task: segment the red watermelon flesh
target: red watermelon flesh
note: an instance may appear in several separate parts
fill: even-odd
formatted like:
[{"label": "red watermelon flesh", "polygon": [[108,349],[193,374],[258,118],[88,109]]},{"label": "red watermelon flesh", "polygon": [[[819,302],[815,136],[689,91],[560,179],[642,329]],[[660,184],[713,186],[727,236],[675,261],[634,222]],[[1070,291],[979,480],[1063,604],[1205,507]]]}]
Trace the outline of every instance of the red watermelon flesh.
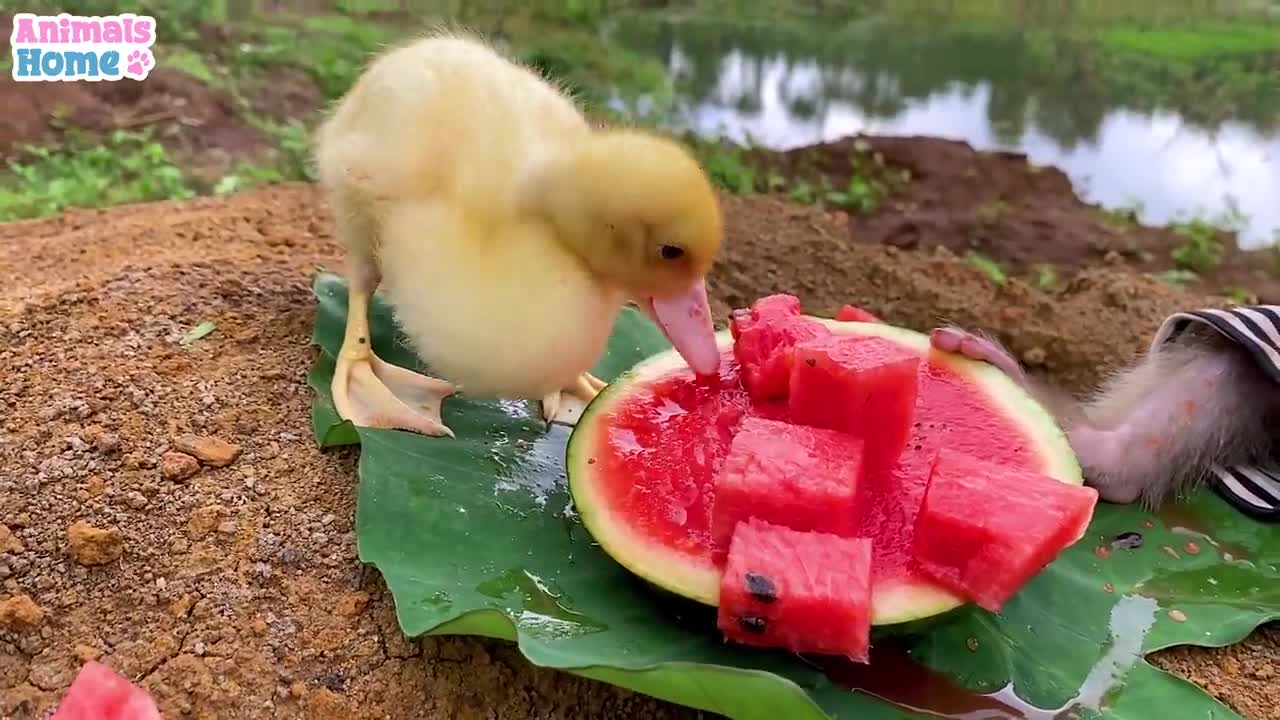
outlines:
[{"label": "red watermelon flesh", "polygon": [[[938,582],[989,611],[998,612],[1006,601],[1084,533],[1099,496],[1094,488],[1065,484],[1036,472],[1004,468],[969,455],[943,448],[937,452],[921,509],[915,524],[913,550],[923,570]],[[999,507],[999,512],[980,512],[982,508]]]},{"label": "red watermelon flesh", "polygon": [[837,312],[835,319],[842,322],[867,322],[876,323],[883,322],[877,317],[864,309],[852,305],[846,304],[841,307]]},{"label": "red watermelon flesh", "polygon": [[711,518],[713,557],[717,563],[723,562],[738,523],[752,517],[801,531],[818,531],[843,536],[852,536],[856,528],[856,495],[862,472],[862,440],[839,432],[756,417],[746,417],[739,425],[721,472],[715,482]]},{"label": "red watermelon flesh", "polygon": [[842,655],[856,661],[867,662],[869,654],[872,546],[871,540],[795,530],[752,518],[737,525],[731,541],[727,564],[721,580],[717,625],[726,638],[747,645],[784,648],[794,652]]},{"label": "red watermelon flesh", "polygon": [[896,465],[911,433],[918,390],[920,355],[892,341],[877,337],[832,336],[802,343],[794,348],[788,405],[793,422],[841,431],[865,439],[867,474],[889,474]]},{"label": "red watermelon flesh", "polygon": [[91,661],[84,665],[70,686],[50,720],[160,720],[161,716],[155,703],[145,691],[102,663]]},{"label": "red watermelon flesh", "polygon": [[803,341],[830,335],[830,331],[818,321],[801,316],[799,299],[788,295],[773,295],[758,300],[750,309],[735,312],[731,320],[731,332],[734,338],[734,356],[741,368],[742,381],[752,398],[757,401],[784,400],[788,392],[792,347]]}]

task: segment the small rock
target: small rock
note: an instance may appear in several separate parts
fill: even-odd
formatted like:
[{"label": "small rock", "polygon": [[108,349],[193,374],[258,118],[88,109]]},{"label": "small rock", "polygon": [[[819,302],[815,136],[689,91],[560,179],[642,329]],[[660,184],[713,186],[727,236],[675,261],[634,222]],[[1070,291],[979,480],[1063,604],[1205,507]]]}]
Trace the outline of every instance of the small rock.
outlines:
[{"label": "small rock", "polygon": [[165,578],[161,577],[155,579],[155,584],[156,588],[161,591],[165,590],[167,587],[167,582]]},{"label": "small rock", "polygon": [[305,684],[300,681],[295,681],[290,685],[289,692],[295,698],[302,698],[306,691]]},{"label": "small rock", "polygon": [[175,438],[174,447],[179,451],[195,457],[205,464],[216,467],[222,467],[230,464],[241,454],[241,449],[238,445],[215,438],[188,434]]},{"label": "small rock", "polygon": [[24,552],[24,546],[6,525],[0,523],[0,554],[8,553],[17,554]]},{"label": "small rock", "polygon": [[355,617],[362,613],[371,598],[368,593],[361,591],[354,591],[346,594],[337,599],[335,609],[338,614],[344,617]]},{"label": "small rock", "polygon": [[143,509],[149,502],[145,496],[140,492],[135,490],[128,493],[125,498],[125,502],[133,509]]},{"label": "small rock", "polygon": [[83,663],[97,660],[101,657],[102,652],[96,648],[88,645],[80,644],[75,647],[74,652],[75,656]]},{"label": "small rock", "polygon": [[112,454],[117,452],[121,449],[122,445],[120,437],[113,433],[103,433],[96,438],[95,443],[95,447],[98,452],[104,454]]},{"label": "small rock", "polygon": [[161,475],[164,479],[176,482],[182,482],[195,475],[199,470],[199,462],[196,457],[182,452],[170,452],[163,453],[160,463],[160,469]]},{"label": "small rock", "polygon": [[105,482],[100,476],[91,476],[86,480],[85,489],[87,495],[91,498],[95,498],[103,494],[105,490]]},{"label": "small rock", "polygon": [[0,602],[0,627],[12,630],[35,627],[41,624],[44,619],[44,612],[27,594],[19,594]]},{"label": "small rock", "polygon": [[224,534],[233,534],[237,532],[238,528],[238,522],[228,520],[220,523],[217,528],[217,532]]},{"label": "small rock", "polygon": [[198,656],[203,656],[206,651],[206,644],[202,641],[196,641],[193,646],[193,653]]},{"label": "small rock", "polygon": [[217,504],[202,507],[192,512],[188,524],[188,535],[193,541],[202,539],[219,526],[226,511],[226,507]]},{"label": "small rock", "polygon": [[123,536],[117,528],[96,528],[81,519],[68,528],[67,534],[72,554],[78,563],[88,566],[104,565],[113,562],[123,555]]},{"label": "small rock", "polygon": [[1029,349],[1023,354],[1023,360],[1027,365],[1035,367],[1042,366],[1045,362],[1047,358],[1047,351],[1041,347],[1037,346]]}]

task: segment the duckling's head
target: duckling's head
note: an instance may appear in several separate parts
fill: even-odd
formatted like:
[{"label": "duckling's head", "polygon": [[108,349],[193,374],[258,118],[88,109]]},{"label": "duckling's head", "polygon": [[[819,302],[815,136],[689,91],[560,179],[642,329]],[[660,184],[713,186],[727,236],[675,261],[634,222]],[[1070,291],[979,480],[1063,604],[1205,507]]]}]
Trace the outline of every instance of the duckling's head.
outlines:
[{"label": "duckling's head", "polygon": [[705,277],[718,256],[724,235],[719,202],[708,178],[692,154],[675,140],[635,130],[597,131],[527,187],[526,207],[541,215],[554,228],[555,239],[580,257],[595,274],[627,293],[659,326],[697,374],[714,374],[720,362],[705,287]]}]

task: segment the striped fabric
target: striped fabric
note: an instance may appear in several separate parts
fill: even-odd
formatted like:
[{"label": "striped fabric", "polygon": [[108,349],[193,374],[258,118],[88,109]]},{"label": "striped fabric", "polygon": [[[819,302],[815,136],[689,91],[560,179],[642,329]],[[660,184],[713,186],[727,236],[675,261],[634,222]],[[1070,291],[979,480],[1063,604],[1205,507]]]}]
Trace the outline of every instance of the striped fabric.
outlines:
[{"label": "striped fabric", "polygon": [[[1152,349],[1175,338],[1194,322],[1207,325],[1246,349],[1266,374],[1280,384],[1280,306],[1270,305],[1237,306],[1227,310],[1209,309],[1175,313],[1162,323],[1152,343]],[[1214,468],[1213,488],[1237,509],[1258,519],[1280,522],[1280,467],[1219,467]]]}]

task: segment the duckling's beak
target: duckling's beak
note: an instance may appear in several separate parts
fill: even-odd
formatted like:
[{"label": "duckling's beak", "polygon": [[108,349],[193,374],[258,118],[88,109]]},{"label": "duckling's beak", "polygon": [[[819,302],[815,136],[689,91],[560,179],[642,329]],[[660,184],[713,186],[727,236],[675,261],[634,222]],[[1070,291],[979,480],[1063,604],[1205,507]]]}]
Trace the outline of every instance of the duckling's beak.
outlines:
[{"label": "duckling's beak", "polygon": [[661,329],[671,344],[698,376],[712,376],[718,373],[720,362],[720,352],[717,344],[704,280],[700,278],[684,291],[672,295],[648,298],[641,304],[642,308]]}]

